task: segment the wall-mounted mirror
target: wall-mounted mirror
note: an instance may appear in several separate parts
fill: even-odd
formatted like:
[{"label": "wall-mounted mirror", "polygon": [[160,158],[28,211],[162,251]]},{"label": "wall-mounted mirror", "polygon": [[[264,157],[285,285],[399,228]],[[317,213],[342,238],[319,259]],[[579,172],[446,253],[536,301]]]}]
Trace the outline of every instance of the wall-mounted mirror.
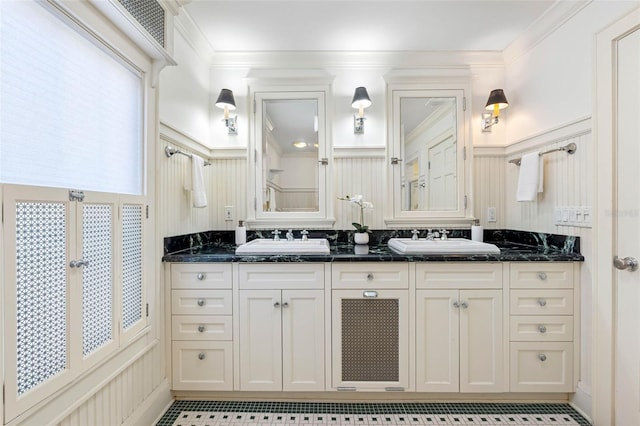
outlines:
[{"label": "wall-mounted mirror", "polygon": [[334,221],[327,218],[328,207],[327,198],[328,154],[329,150],[326,138],[326,93],[322,91],[284,90],[256,90],[251,92],[255,107],[253,121],[252,147],[254,155],[253,188],[254,217],[249,219],[249,223],[255,226],[263,224],[270,227],[301,227],[324,226]]},{"label": "wall-mounted mirror", "polygon": [[389,144],[390,190],[393,211],[392,218],[386,220],[388,224],[424,225],[424,219],[434,223],[453,223],[468,219],[467,203],[468,171],[470,161],[466,161],[467,139],[466,131],[465,92],[464,88],[437,88],[421,89],[390,85],[388,100],[391,104],[390,115]]}]

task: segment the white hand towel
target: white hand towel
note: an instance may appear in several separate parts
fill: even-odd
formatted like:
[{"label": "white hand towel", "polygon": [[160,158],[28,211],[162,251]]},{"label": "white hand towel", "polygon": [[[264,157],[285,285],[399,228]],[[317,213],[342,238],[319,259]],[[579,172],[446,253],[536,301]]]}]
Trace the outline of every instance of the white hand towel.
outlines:
[{"label": "white hand towel", "polygon": [[203,208],[207,206],[207,200],[205,188],[204,175],[204,160],[200,157],[194,154],[192,158],[192,166],[191,170],[192,184],[192,195],[193,207],[198,208]]},{"label": "white hand towel", "polygon": [[535,201],[538,193],[543,191],[543,161],[538,152],[533,152],[522,156],[518,180],[517,195],[516,197],[517,201]]}]

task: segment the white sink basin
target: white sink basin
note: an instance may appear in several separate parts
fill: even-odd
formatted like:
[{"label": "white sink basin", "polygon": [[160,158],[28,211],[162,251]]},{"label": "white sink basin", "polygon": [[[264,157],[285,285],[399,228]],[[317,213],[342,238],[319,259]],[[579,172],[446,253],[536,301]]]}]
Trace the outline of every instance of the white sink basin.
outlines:
[{"label": "white sink basin", "polygon": [[497,254],[501,252],[498,247],[492,244],[460,238],[450,238],[446,240],[425,240],[427,239],[413,240],[410,238],[391,238],[388,242],[389,248],[401,254]]},{"label": "white sink basin", "polygon": [[276,241],[269,239],[255,239],[236,248],[236,254],[241,255],[255,255],[278,254],[330,254],[329,243],[327,239],[312,239],[304,240],[298,239],[290,241],[284,239]]}]

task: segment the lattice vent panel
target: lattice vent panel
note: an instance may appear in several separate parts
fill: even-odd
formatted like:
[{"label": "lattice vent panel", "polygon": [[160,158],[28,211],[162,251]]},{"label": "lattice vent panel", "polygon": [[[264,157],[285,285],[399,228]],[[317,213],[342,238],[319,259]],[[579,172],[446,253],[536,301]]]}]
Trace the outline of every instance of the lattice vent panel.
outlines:
[{"label": "lattice vent panel", "polygon": [[155,0],[118,0],[124,7],[140,24],[161,46],[165,47],[164,43],[165,23],[165,12],[161,5]]},{"label": "lattice vent panel", "polygon": [[82,259],[90,263],[82,268],[83,274],[83,355],[86,356],[112,339],[113,321],[113,206],[106,204],[92,204],[84,203],[83,208],[83,250]]},{"label": "lattice vent panel", "polygon": [[342,299],[342,381],[371,382],[395,382],[399,380],[399,302],[395,299]]},{"label": "lattice vent panel", "polygon": [[67,311],[67,209],[65,203],[45,202],[18,202],[16,206],[16,257],[17,323],[17,395],[21,395],[66,369],[67,364]]},{"label": "lattice vent panel", "polygon": [[124,204],[122,212],[122,227],[123,285],[123,328],[126,329],[133,325],[142,318],[142,311],[143,255],[142,251],[143,231],[142,225],[143,219],[143,206]]}]

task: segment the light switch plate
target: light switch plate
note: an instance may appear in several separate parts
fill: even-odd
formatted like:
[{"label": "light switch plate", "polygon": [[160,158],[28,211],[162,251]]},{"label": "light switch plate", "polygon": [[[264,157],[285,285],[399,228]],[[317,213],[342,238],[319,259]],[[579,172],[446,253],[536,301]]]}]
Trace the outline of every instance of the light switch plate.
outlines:
[{"label": "light switch plate", "polygon": [[487,222],[496,222],[497,220],[497,211],[496,207],[488,207],[487,210]]}]

